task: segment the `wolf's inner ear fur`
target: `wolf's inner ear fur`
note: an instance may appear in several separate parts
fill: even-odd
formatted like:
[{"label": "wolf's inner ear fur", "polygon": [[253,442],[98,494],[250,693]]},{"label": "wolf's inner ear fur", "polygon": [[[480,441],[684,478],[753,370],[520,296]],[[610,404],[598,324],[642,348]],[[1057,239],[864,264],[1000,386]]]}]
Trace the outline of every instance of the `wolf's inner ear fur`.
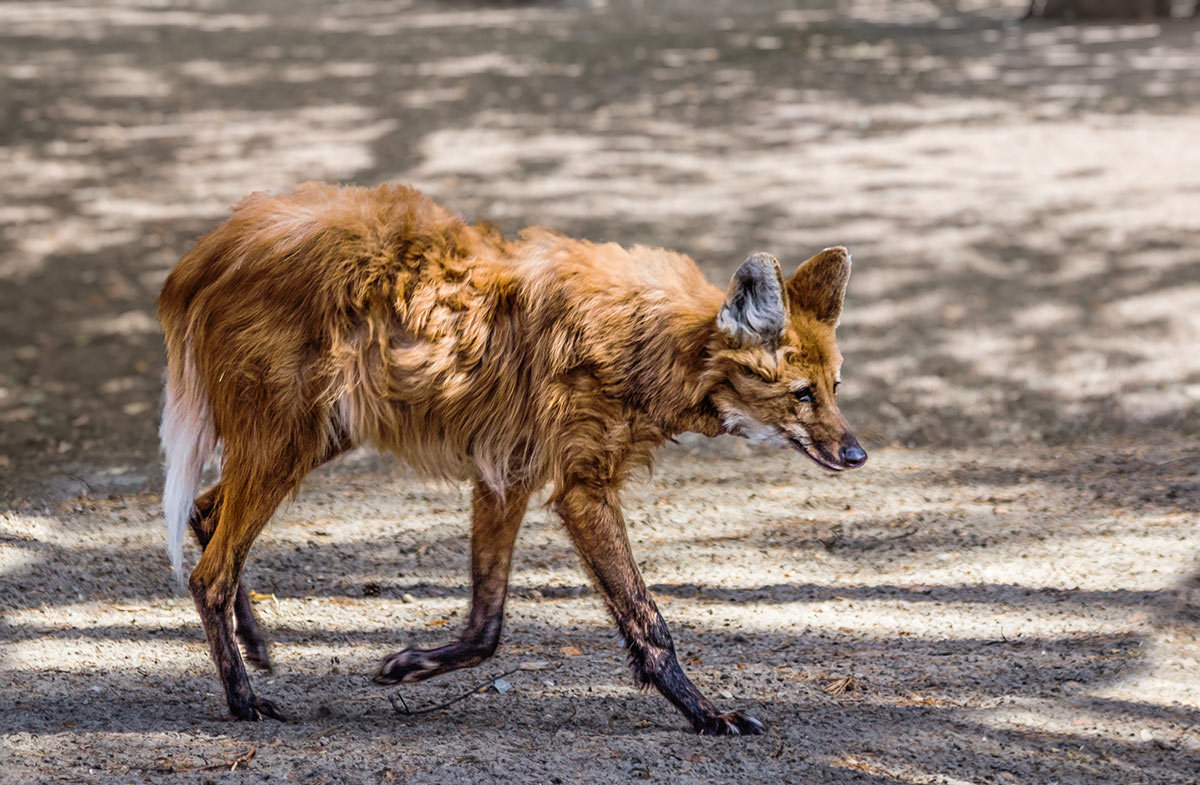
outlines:
[{"label": "wolf's inner ear fur", "polygon": [[788,314],[787,298],[782,271],[777,258],[765,253],[757,253],[744,260],[734,274],[724,303],[717,317],[717,327],[737,346],[750,346],[759,345],[774,349],[782,338]]},{"label": "wolf's inner ear fur", "polygon": [[787,291],[793,307],[807,312],[820,321],[836,326],[841,315],[844,296],[851,268],[851,255],[845,247],[832,247],[824,250],[801,264],[787,283]]}]

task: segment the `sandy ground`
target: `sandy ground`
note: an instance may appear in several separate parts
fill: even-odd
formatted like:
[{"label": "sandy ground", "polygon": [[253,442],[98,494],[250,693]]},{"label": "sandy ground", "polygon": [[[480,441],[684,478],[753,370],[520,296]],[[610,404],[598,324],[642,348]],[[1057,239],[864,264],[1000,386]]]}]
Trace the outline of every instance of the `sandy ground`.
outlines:
[{"label": "sandy ground", "polygon": [[544,508],[531,511],[521,537],[505,646],[481,669],[399,690],[411,707],[437,704],[504,670],[530,663],[542,669],[507,675],[512,691],[489,691],[429,716],[400,718],[367,676],[380,656],[408,644],[444,641],[465,614],[466,498],[462,490],[406,480],[371,459],[317,474],[260,541],[247,580],[263,597],[256,605],[274,640],[277,674],[256,676],[257,689],[294,713],[294,724],[241,724],[228,720],[190,600],[173,594],[163,565],[160,509],[153,496],[64,503],[52,513],[4,518],[6,566],[4,680],[5,775],[11,782],[138,782],[183,769],[171,781],[206,782],[251,751],[237,781],[458,783],[471,781],[588,782],[654,781],[1191,783],[1200,769],[1198,597],[1183,594],[1200,542],[1193,518],[1152,489],[1184,487],[1175,449],[1143,460],[1138,450],[1077,453],[1065,461],[1013,451],[880,450],[867,472],[827,477],[786,454],[694,455],[669,450],[656,474],[627,493],[632,537],[691,676],[721,704],[747,708],[771,726],[764,738],[696,738],[661,698],[632,688],[612,628],[556,523]]},{"label": "sandy ground", "polygon": [[[0,782],[612,782],[1195,783],[1200,781],[1200,455],[1200,30],[1193,21],[1078,26],[1012,25],[1022,2],[673,3],[174,2],[0,4],[0,433]],[[259,691],[292,711],[295,723],[246,725],[228,721],[192,606],[170,586],[160,516],[155,431],[162,357],[152,300],[173,261],[244,193],[314,179],[415,182],[464,215],[688,251],[719,281],[752,249],[769,249],[788,264],[834,242],[851,246],[856,263],[840,339],[846,359],[843,407],[873,456],[863,471],[833,478],[797,456],[757,451],[733,440],[683,440],[625,494],[632,538],[690,674],[721,705],[747,708],[771,727],[764,738],[695,739],[661,698],[632,689],[615,634],[548,511],[533,509],[522,533],[504,648],[482,668],[401,690],[411,706],[436,704],[515,666],[506,693],[489,689],[438,713],[401,718],[366,676],[385,652],[447,639],[465,615],[465,493],[410,477],[387,460],[361,454],[317,472],[258,542],[247,577],[273,641],[277,673],[253,677]]]}]

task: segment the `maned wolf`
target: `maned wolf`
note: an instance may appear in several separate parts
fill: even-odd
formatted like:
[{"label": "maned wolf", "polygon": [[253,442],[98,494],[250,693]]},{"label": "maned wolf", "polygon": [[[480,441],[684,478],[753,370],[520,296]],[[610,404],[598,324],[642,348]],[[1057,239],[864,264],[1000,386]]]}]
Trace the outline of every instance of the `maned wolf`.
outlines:
[{"label": "maned wolf", "polygon": [[[468,226],[413,188],[386,186],[368,190],[309,183],[284,196],[253,193],[179,261],[164,285],[157,310],[167,337],[168,375],[161,435],[166,458],[164,503],[172,565],[182,583],[182,532],[189,524],[204,550],[188,582],[234,717],[284,719],[278,707],[254,694],[233,635],[239,638],[252,665],[269,669],[267,645],[239,579],[247,553],[275,509],[311,469],[360,444],[390,451],[422,473],[473,482],[470,615],[458,641],[432,650],[407,649],[384,658],[374,677],[381,684],[417,681],[483,662],[498,645],[514,540],[531,494],[548,483],[550,499],[620,629],[638,685],[655,687],[703,734],[760,734],[762,723],[740,712],[721,712],[684,676],[673,643],[632,555],[617,495],[630,470],[649,463],[653,449],[677,433],[732,434],[796,449],[831,471],[861,466],[867,459],[835,403],[841,359],[833,338],[851,265],[845,248],[829,248],[806,261],[786,280],[775,257],[757,253],[740,264],[726,293],[707,283],[692,259],[666,250],[590,243],[532,227],[513,241],[486,225]],[[221,481],[196,499],[201,470],[221,442]]]}]

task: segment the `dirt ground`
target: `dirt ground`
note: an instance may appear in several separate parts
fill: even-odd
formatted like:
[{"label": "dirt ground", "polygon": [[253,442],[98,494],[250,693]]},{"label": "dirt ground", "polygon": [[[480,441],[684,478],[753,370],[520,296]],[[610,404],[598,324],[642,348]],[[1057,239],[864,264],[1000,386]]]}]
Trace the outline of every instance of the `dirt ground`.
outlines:
[{"label": "dirt ground", "polygon": [[[1200,760],[1200,29],[1194,21],[1092,25],[1013,24],[1024,2],[505,2],[116,1],[0,4],[0,511],[0,783],[256,782],[532,782],[1199,783]],[[862,471],[830,477],[797,455],[758,450],[732,439],[681,439],[625,496],[631,536],[692,679],[722,706],[746,708],[770,726],[765,737],[697,739],[661,697],[633,689],[615,633],[550,513],[533,508],[521,535],[503,648],[481,668],[398,690],[411,707],[436,705],[515,667],[503,692],[491,688],[438,712],[403,718],[367,676],[384,653],[448,639],[466,613],[466,497],[462,488],[414,479],[388,459],[360,453],[317,472],[259,540],[246,576],[272,640],[277,673],[251,675],[259,691],[291,711],[293,723],[238,724],[228,720],[192,605],[173,588],[165,558],[155,431],[163,356],[152,302],[170,265],[246,191],[283,189],[303,179],[414,182],[460,213],[513,228],[538,222],[595,239],[663,245],[691,253],[717,282],[753,249],[771,250],[788,265],[831,243],[848,244],[856,261],[839,341],[846,356],[843,408],[872,456]]]}]

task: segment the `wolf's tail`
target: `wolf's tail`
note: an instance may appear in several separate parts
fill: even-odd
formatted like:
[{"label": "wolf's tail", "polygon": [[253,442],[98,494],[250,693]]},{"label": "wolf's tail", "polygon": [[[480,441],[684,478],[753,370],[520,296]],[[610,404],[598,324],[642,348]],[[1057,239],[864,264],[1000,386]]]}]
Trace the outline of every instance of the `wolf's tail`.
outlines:
[{"label": "wolf's tail", "polygon": [[168,534],[168,551],[173,571],[181,588],[186,588],[186,579],[183,568],[183,545],[184,533],[194,509],[194,501],[204,467],[215,451],[217,439],[207,392],[197,373],[189,348],[185,346],[182,352],[173,354],[169,363],[164,408],[160,430],[161,443],[165,458],[165,479],[163,495],[163,508]]}]

